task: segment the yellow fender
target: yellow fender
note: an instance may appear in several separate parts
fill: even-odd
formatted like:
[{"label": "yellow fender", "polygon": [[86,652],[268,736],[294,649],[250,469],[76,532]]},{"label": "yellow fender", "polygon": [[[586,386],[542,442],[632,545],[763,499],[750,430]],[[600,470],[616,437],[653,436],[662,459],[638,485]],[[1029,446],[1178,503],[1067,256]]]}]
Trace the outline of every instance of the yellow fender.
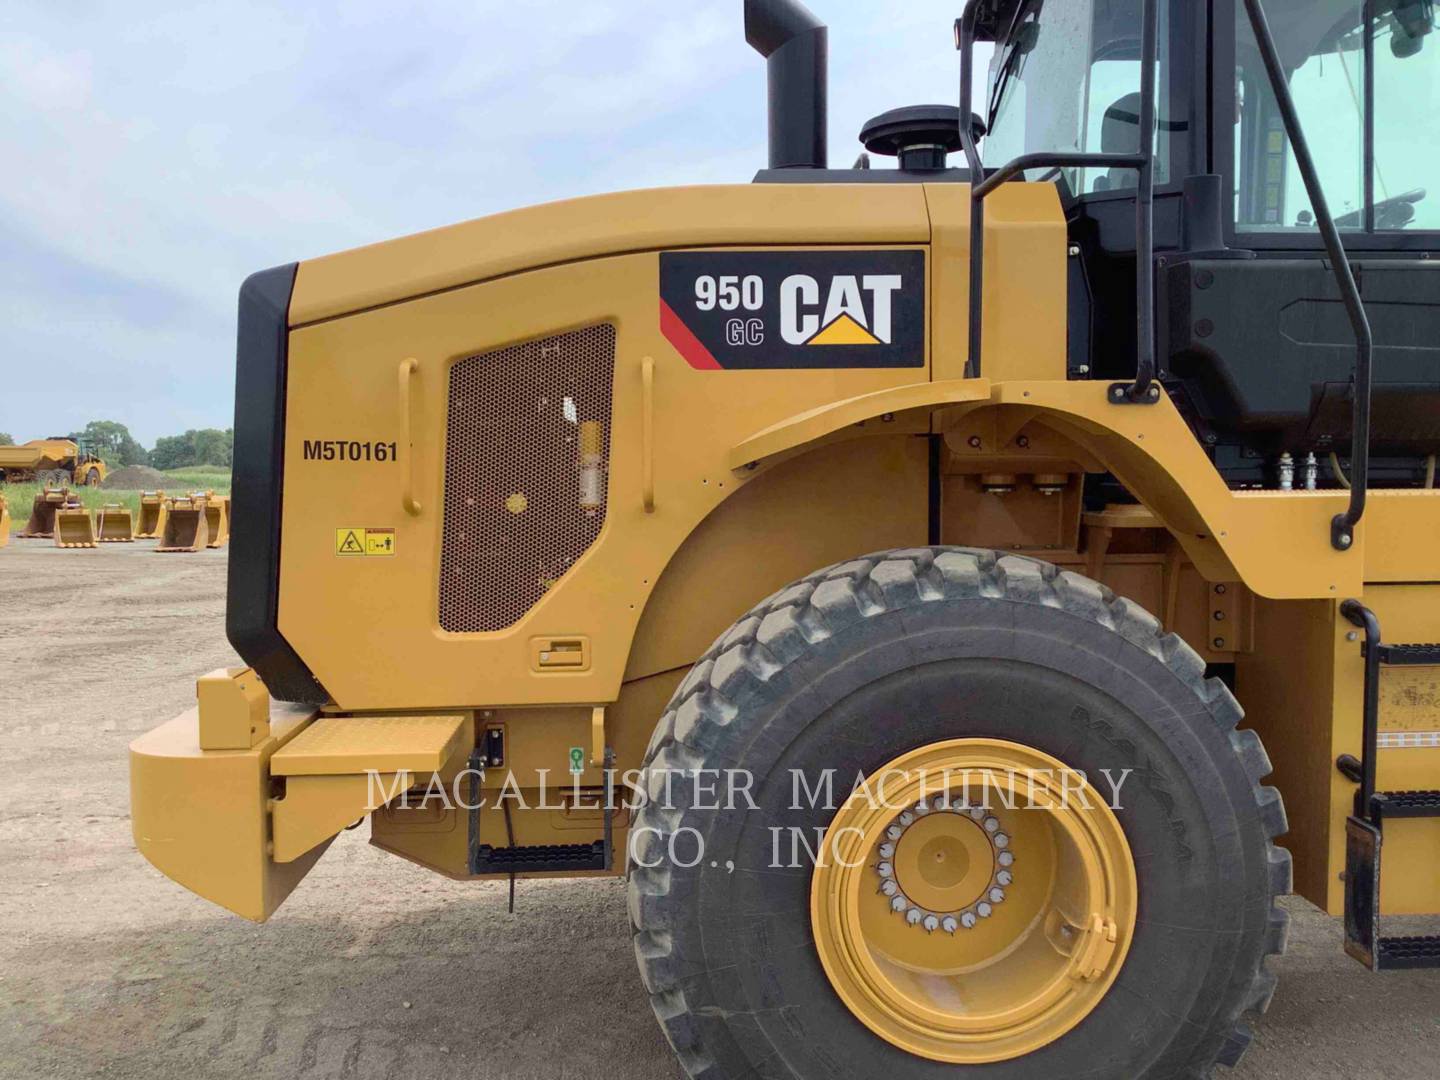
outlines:
[{"label": "yellow fender", "polygon": [[910,384],[825,405],[757,432],[732,448],[728,464],[741,474],[764,467],[831,439],[865,433],[858,425],[904,413],[929,412],[935,432],[942,433],[978,410],[995,409],[996,430],[1003,443],[1014,439],[1027,423],[1038,422],[1071,439],[1110,471],[1163,522],[1209,580],[1240,580],[1259,595],[1276,599],[1331,598],[1359,593],[1365,580],[1433,580],[1440,575],[1440,555],[1417,544],[1388,549],[1367,564],[1365,537],[1369,530],[1404,531],[1421,506],[1411,492],[1376,492],[1350,552],[1337,552],[1330,544],[1330,520],[1348,505],[1344,491],[1234,491],[1229,488],[1172,402],[1164,396],[1154,405],[1113,404],[1103,382],[1034,381],[997,383],[976,379]]}]

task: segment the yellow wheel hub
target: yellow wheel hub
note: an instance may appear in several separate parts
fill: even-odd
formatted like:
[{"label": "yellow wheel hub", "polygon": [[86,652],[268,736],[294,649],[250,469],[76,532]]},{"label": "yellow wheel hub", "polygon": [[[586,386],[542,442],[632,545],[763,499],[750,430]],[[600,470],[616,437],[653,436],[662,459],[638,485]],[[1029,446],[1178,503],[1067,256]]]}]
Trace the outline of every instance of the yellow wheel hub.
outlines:
[{"label": "yellow wheel hub", "polygon": [[1133,937],[1138,896],[1134,863],[1120,824],[1104,799],[1081,775],[1040,750],[999,740],[963,739],[938,743],[907,753],[876,772],[850,796],[831,823],[811,885],[811,918],[817,949],[829,979],[849,1009],[878,1036],[916,1055],[944,1062],[974,1064],[1016,1058],[1049,1044],[1076,1026],[1099,1004],[1117,977]]}]

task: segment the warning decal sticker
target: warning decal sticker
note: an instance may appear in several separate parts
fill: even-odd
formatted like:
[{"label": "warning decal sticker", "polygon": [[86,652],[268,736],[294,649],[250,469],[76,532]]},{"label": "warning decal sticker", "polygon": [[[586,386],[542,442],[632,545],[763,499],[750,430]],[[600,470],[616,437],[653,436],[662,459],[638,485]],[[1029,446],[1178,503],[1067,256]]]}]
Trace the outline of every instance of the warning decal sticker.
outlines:
[{"label": "warning decal sticker", "polygon": [[370,556],[391,556],[395,554],[396,544],[394,528],[365,528],[348,527],[335,529],[335,555],[340,556],[365,557]]},{"label": "warning decal sticker", "polygon": [[870,368],[922,367],[925,349],[925,255],[919,250],[664,252],[660,255],[660,329],[691,367],[704,370],[743,369]]}]

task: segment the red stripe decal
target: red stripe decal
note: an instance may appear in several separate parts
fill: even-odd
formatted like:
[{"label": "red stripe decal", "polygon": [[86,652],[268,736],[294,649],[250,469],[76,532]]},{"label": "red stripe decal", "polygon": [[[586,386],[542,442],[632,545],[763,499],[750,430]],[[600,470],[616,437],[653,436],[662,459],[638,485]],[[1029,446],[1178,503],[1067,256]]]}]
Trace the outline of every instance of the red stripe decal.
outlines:
[{"label": "red stripe decal", "polygon": [[660,328],[663,334],[694,370],[722,370],[721,366],[711,353],[667,303],[661,298],[660,303]]}]

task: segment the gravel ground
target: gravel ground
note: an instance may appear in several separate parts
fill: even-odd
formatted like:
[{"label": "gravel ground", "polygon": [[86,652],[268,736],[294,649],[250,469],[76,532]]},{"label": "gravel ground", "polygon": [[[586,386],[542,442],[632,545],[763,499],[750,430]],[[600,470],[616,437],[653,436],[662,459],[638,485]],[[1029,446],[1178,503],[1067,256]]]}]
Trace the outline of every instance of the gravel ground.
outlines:
[{"label": "gravel ground", "polygon": [[[154,558],[150,543],[66,552],[39,541],[16,541],[0,555],[0,738],[18,782],[4,785],[0,807],[0,1076],[194,1078],[587,1078],[606,1073],[632,1080],[679,1080],[680,1073],[651,1015],[634,967],[620,882],[522,882],[515,916],[506,913],[502,886],[452,883],[367,846],[363,830],[343,834],[281,911],[265,926],[250,925],[192,896],[151,869],[131,847],[125,747],[135,735],[189,705],[194,676],[235,661],[223,633],[224,551]],[[1243,1066],[1225,1075],[1240,1078],[1432,1078],[1440,1042],[1440,972],[1370,976],[1341,953],[1339,923],[1294,900],[1294,929],[1277,997]]]}]

